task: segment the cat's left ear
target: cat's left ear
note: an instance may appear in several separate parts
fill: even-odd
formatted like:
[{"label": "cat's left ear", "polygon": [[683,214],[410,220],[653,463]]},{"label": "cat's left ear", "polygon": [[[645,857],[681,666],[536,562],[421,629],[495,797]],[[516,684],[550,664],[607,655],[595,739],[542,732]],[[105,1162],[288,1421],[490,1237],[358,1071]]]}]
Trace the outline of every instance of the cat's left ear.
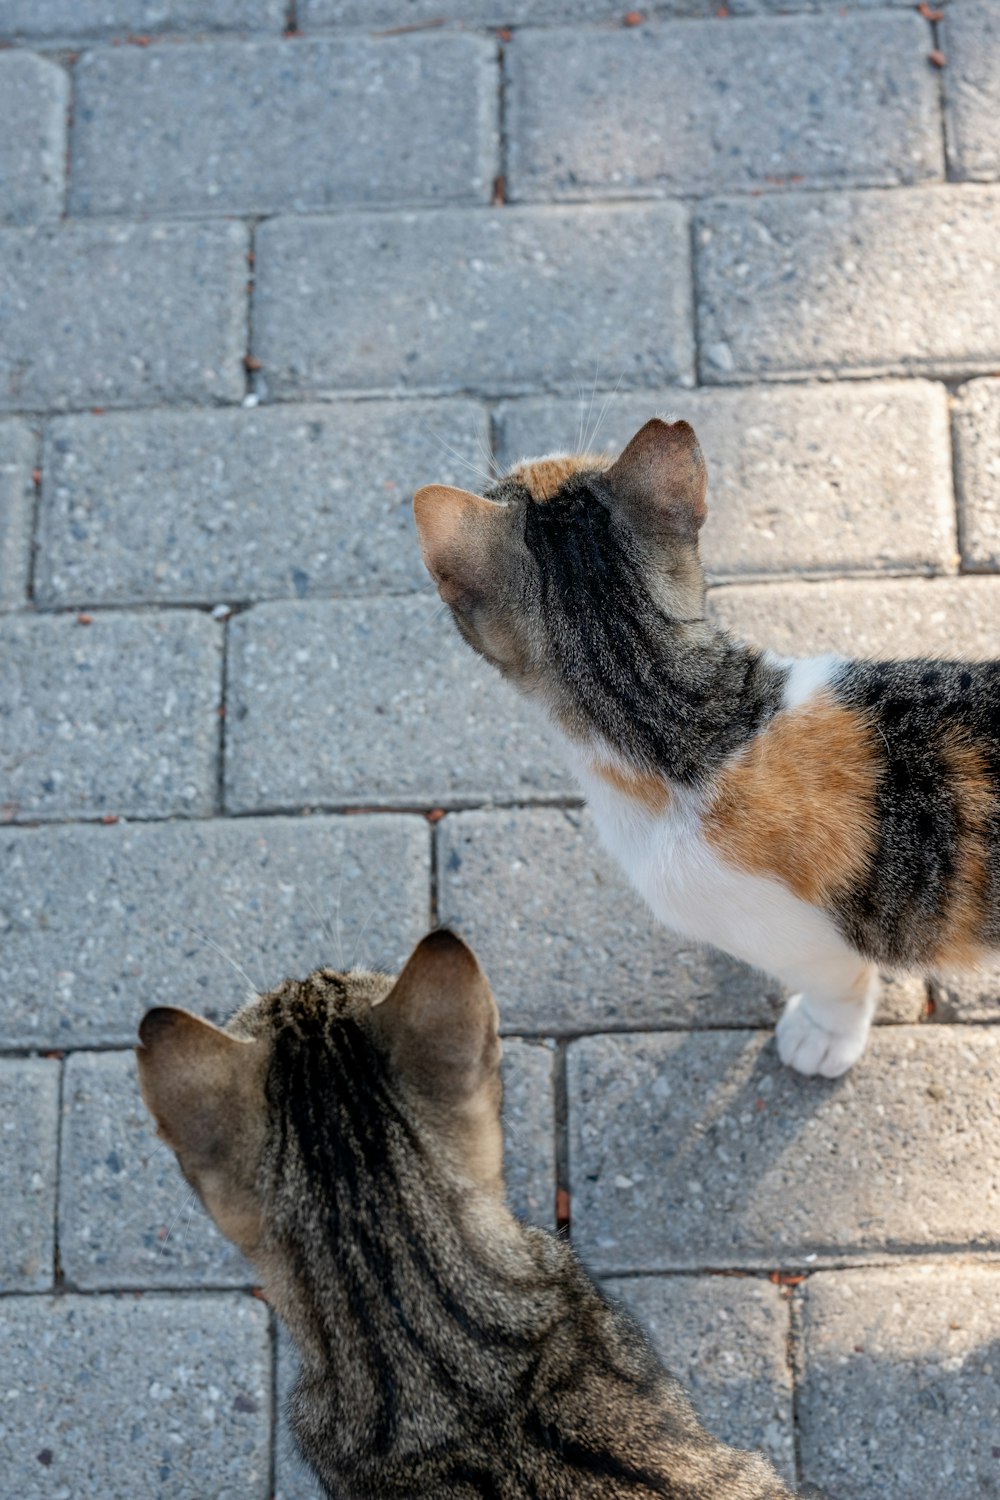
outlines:
[{"label": "cat's left ear", "polygon": [[706,517],[707,468],[693,428],[685,421],[667,422],[654,417],[639,430],[603,477],[614,499],[638,530],[667,531],[694,541]]},{"label": "cat's left ear", "polygon": [[505,512],[504,507],[465,490],[445,485],[428,485],[417,491],[413,504],[419,542],[425,564],[438,587],[439,594],[446,603],[453,604],[484,587],[488,579],[493,549]]},{"label": "cat's left ear", "polygon": [[443,928],[428,935],[417,946],[388,996],[373,1008],[371,1017],[389,1050],[394,1069],[429,1099],[457,1102],[468,1099],[498,1075],[501,1051],[496,1004],[485,976],[472,950],[458,936]]}]

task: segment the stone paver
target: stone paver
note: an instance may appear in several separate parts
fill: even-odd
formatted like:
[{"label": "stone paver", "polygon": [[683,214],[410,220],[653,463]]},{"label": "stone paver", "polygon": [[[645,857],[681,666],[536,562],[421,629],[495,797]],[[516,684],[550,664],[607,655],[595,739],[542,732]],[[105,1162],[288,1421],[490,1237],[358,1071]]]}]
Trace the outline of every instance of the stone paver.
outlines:
[{"label": "stone paver", "polygon": [[476,949],[493,984],[505,1029],[544,1032],[730,1025],[774,1025],[781,987],[724,955],[700,948],[660,928],[599,843],[588,814],[581,810],[523,809],[501,812],[471,812],[449,815],[439,826],[439,913],[443,922],[461,932]]},{"label": "stone paver", "polygon": [[622,374],[623,386],[691,382],[692,354],[687,213],[672,203],[648,206],[507,209],[494,211],[446,209],[427,214],[354,214],[307,220],[282,217],[262,225],[257,236],[257,291],[254,314],[254,348],[272,392],[285,398],[345,389],[509,393],[591,381],[595,366]]},{"label": "stone paver", "polygon": [[595,1037],[572,1042],[567,1053],[574,1238],[591,1267],[604,1271],[802,1265],[831,1258],[876,1259],[917,1251],[999,1251],[997,1152],[1000,1147],[1000,1028],[876,1027],[864,1059],[834,1085],[803,1079],[778,1063],[771,1043],[750,1032]]},{"label": "stone paver", "polygon": [[206,820],[159,824],[0,830],[0,861],[6,877],[0,900],[0,1033],[8,1046],[131,1045],[144,1010],[159,1003],[187,1007],[220,1022],[254,990],[320,966],[398,968],[430,924],[430,836],[423,819],[392,817]]},{"label": "stone paver", "polygon": [[64,409],[94,405],[148,404],[159,401],[230,401],[242,398],[247,314],[247,231],[241,224],[65,224],[56,227],[0,230],[0,410]]},{"label": "stone paver", "polygon": [[1000,615],[1000,578],[826,582],[738,586],[710,591],[709,610],[723,625],[759,645],[794,656],[834,651],[848,656],[894,658],[929,656],[991,660],[997,653],[997,633],[994,623]]},{"label": "stone paver", "polygon": [[945,1022],[1000,1022],[1000,958],[993,956],[986,959],[979,969],[961,972],[944,972],[932,978],[930,986],[935,1005],[935,1019]]},{"label": "stone paver", "polygon": [[999,188],[964,185],[853,193],[783,194],[714,202],[700,207],[695,224],[701,376],[706,382],[825,375],[893,373],[955,375],[994,371],[1000,361],[1000,301],[996,297],[997,264],[995,256],[1000,210]]},{"label": "stone paver", "polygon": [[844,1500],[929,1500],[996,1494],[1000,1439],[1000,1396],[996,1376],[997,1332],[1000,1327],[1000,1275],[995,1268],[946,1265],[908,1269],[851,1271],[811,1277],[805,1289],[802,1313],[802,1374],[798,1399],[803,1434],[801,1453],[804,1476]]},{"label": "stone paver", "polygon": [[670,391],[579,400],[523,400],[504,404],[499,413],[501,462],[507,466],[523,456],[570,450],[597,425],[596,446],[616,451],[654,413],[685,417],[694,424],[709,467],[708,519],[701,534],[701,554],[711,579],[855,572],[952,571],[957,549],[945,388],[920,381],[888,381],[795,387],[780,386],[727,390]]},{"label": "stone paver", "polygon": [[66,1063],[60,1181],[59,1228],[60,1262],[69,1285],[82,1289],[112,1289],[214,1285],[248,1285],[256,1279],[247,1263],[220,1233],[180,1175],[173,1153],[160,1143],[139,1091],[134,1051],[85,1053],[71,1054]]},{"label": "stone paver", "polygon": [[942,44],[948,56],[948,66],[943,73],[949,165],[954,177],[996,181],[1000,175],[1000,14],[993,0],[963,0],[963,4],[950,6],[941,30]]},{"label": "stone paver", "polygon": [[8,616],[0,619],[0,802],[6,820],[127,815],[162,817],[177,813],[203,814],[214,810],[218,767],[222,627],[205,615],[171,612],[95,615],[88,626],[71,617]]},{"label": "stone paver", "polygon": [[349,204],[488,201],[498,166],[496,135],[496,53],[487,40],[451,34],[374,42],[368,39],[242,43],[96,51],[84,56],[77,67],[70,208],[73,213],[199,213],[207,206],[223,214],[324,210]]},{"label": "stone paver", "polygon": [[416,542],[411,505],[413,490],[429,479],[460,484],[476,483],[489,435],[484,411],[469,402],[367,403],[206,411],[88,414],[52,422],[45,445],[35,596],[43,605],[148,602],[210,603],[318,593],[423,590],[428,582]]},{"label": "stone paver", "polygon": [[286,0],[43,0],[0,0],[0,37],[50,41],[110,37],[178,31],[248,30],[259,29],[277,32],[284,26],[287,13]]},{"label": "stone paver", "polygon": [[54,1266],[54,1214],[56,1186],[60,1062],[36,1058],[0,1058],[0,1200],[4,1204],[0,1223],[0,1291],[27,1291],[52,1287]]},{"label": "stone paver", "polygon": [[955,424],[956,469],[963,561],[968,568],[986,571],[1000,572],[1000,379],[972,381],[960,389],[954,408]]},{"label": "stone paver", "polygon": [[370,805],[431,807],[465,801],[520,800],[570,791],[569,777],[553,754],[550,735],[540,715],[469,650],[434,598],[421,597],[261,605],[231,621],[226,752],[226,808],[234,812],[315,806]]},{"label": "stone paver", "polygon": [[765,1450],[782,1473],[794,1480],[792,1381],[788,1358],[790,1326],[789,1307],[779,1288],[757,1278],[673,1276],[605,1279],[604,1288],[629,1308],[647,1330],[668,1368],[687,1386],[701,1418],[712,1432],[738,1447]]},{"label": "stone paver", "polygon": [[[344,25],[357,27],[432,24],[444,15],[452,23],[494,27],[567,22],[604,21],[620,27],[625,13],[616,0],[453,0],[445,7],[437,0],[298,0],[297,15],[303,27]],[[862,10],[912,4],[912,0],[820,0],[731,0],[725,11],[737,15],[774,12]],[[671,17],[719,17],[718,0],[653,0],[636,13],[647,19]]]},{"label": "stone paver", "polygon": [[19,422],[1,422],[0,427],[0,610],[26,604],[29,580],[32,521],[34,494],[32,471],[36,455],[36,440],[30,428]]},{"label": "stone paver", "polygon": [[3,1303],[6,1400],[0,1413],[0,1467],[8,1492],[22,1500],[42,1500],[98,1494],[105,1500],[134,1500],[137,1494],[170,1496],[174,1500],[264,1500],[269,1494],[268,1414],[270,1403],[270,1337],[266,1307],[248,1294],[193,1295],[188,1296],[12,1298]]},{"label": "stone paver", "polygon": [[717,20],[607,31],[579,28],[518,33],[508,52],[507,122],[511,197],[529,199],[702,194],[805,182],[809,186],[887,184],[944,175],[937,82],[927,62],[927,27],[919,16],[895,13],[875,16],[777,18],[720,26]]},{"label": "stone paver", "polygon": [[551,1044],[541,1044],[508,1038],[504,1043],[503,1068],[504,1098],[505,1171],[509,1201],[515,1212],[523,1219],[549,1229],[554,1229],[556,1184],[553,1080],[554,1052]]},{"label": "stone paver", "polygon": [[63,207],[67,116],[70,88],[68,73],[56,63],[30,54],[13,51],[0,55],[0,222],[26,223],[58,217]]}]

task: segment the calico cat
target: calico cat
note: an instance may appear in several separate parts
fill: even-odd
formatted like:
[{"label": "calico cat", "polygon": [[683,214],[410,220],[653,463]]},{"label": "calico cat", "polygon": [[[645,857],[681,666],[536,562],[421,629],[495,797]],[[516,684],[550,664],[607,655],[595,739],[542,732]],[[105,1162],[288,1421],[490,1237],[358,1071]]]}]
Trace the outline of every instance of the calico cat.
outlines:
[{"label": "calico cat", "polygon": [[668,926],[772,973],[795,991],[777,1025],[778,1054],[801,1073],[839,1076],[861,1057],[876,1004],[879,967],[925,971],[970,964],[1000,945],[1000,662],[866,661],[833,656],[785,659],[733,639],[707,618],[697,534],[706,514],[707,474],[690,424],[650,420],[615,461],[590,454],[520,462],[482,496],[449,487],[428,485],[415,496],[415,515],[424,559],[465,640],[545,709],[558,728],[604,841],[658,917]]},{"label": "calico cat", "polygon": [[399,977],[321,970],[251,1001],[221,1030],[182,1010],[155,1008],[142,1021],[137,1056],[142,1093],[160,1132],[221,1230],[253,1260],[300,1349],[304,1369],[291,1402],[292,1424],[306,1458],[336,1500],[625,1500],[791,1500],[791,1493],[762,1455],[733,1450],[704,1431],[679,1383],[662,1368],[636,1324],[592,1285],[565,1240],[518,1223],[506,1207],[502,1174],[500,1047],[496,1004],[474,955],[458,938],[441,930],[422,940]]}]

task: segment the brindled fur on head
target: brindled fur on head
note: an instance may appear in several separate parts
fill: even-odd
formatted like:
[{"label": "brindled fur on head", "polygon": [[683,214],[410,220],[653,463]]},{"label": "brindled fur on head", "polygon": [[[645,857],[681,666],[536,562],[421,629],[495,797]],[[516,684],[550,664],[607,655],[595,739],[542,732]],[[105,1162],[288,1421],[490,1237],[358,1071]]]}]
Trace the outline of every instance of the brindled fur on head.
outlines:
[{"label": "brindled fur on head", "polygon": [[633,1320],[602,1298],[561,1240],[517,1224],[505,1206],[501,1168],[499,1043],[495,1002],[473,954],[453,935],[439,931],[418,946],[399,978],[322,970],[252,1001],[222,1031],[177,1009],[152,1010],[142,1024],[137,1052],[143,1094],[160,1130],[218,1224],[252,1257],[303,1355],[303,1370],[290,1410],[304,1454],[337,1500],[508,1500],[670,1496],[682,1500],[787,1500],[789,1493],[763,1457],[731,1450],[702,1430],[681,1388],[660,1366]]},{"label": "brindled fur on head", "polygon": [[778,1027],[779,1052],[796,1069],[837,1076],[861,1056],[876,1002],[877,966],[927,971],[975,962],[1000,946],[1000,665],[995,663],[854,662],[840,658],[781,659],[736,640],[706,619],[697,534],[706,514],[707,471],[690,425],[652,419],[615,460],[585,454],[521,461],[482,498],[433,485],[417,493],[414,509],[424,557],[466,640],[548,709],[589,800],[600,832],[644,898],[667,925],[767,970],[796,991]]}]

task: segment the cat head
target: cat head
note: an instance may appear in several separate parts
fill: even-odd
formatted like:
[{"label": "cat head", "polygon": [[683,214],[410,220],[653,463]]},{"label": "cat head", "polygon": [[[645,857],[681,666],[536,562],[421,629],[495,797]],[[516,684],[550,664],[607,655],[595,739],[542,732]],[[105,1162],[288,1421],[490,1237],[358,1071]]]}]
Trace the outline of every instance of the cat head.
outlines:
[{"label": "cat head", "polygon": [[653,419],[643,426],[615,461],[599,455],[560,456],[518,463],[483,496],[439,484],[422,488],[415,497],[414,510],[423,558],[465,639],[522,688],[546,695],[563,718],[575,718],[589,695],[590,675],[608,653],[627,662],[641,636],[668,620],[682,622],[702,617],[705,585],[698,555],[698,532],[706,516],[707,472],[694,431],[687,422]]},{"label": "cat head", "polygon": [[419,943],[399,977],[323,969],[252,1000],[221,1029],[181,1009],[156,1008],[141,1022],[137,1058],[141,1090],[162,1139],[175,1151],[184,1174],[223,1233],[281,1284],[290,1265],[307,1263],[331,1252],[347,1254],[372,1221],[390,1222],[399,1197],[439,1189],[502,1202],[500,1045],[496,1004],[472,950],[448,931],[437,931]]}]

